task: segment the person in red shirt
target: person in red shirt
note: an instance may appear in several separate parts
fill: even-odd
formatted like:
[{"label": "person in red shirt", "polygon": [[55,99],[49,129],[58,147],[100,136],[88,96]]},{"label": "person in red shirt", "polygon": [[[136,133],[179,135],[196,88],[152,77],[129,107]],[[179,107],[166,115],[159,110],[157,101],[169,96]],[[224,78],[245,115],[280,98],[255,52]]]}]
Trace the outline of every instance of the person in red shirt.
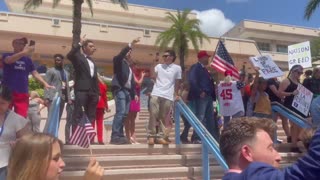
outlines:
[{"label": "person in red shirt", "polygon": [[[100,92],[100,95],[99,100],[97,104],[96,111],[96,117],[95,121],[92,122],[92,125],[94,128],[96,123],[97,127],[97,134],[98,144],[103,145],[104,145],[103,136],[103,120],[105,109],[108,113],[109,111],[108,107],[107,90],[107,86],[102,79],[100,75],[98,75],[98,84]],[[93,144],[95,144],[94,142]]]}]

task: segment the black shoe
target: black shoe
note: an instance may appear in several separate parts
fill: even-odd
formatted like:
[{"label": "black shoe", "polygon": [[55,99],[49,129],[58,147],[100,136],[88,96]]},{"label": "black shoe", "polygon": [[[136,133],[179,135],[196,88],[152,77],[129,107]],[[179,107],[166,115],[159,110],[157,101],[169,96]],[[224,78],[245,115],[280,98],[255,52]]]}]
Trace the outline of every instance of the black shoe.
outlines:
[{"label": "black shoe", "polygon": [[195,140],[191,143],[196,144],[202,144],[201,140]]},{"label": "black shoe", "polygon": [[105,143],[103,142],[98,142],[98,145],[105,145]]},{"label": "black shoe", "polygon": [[301,150],[297,147],[292,147],[290,151],[291,152],[298,153],[302,153],[302,151],[299,151]]},{"label": "black shoe", "polygon": [[117,139],[111,139],[110,144],[118,145],[129,144],[128,140],[125,138],[119,138]]},{"label": "black shoe", "polygon": [[181,143],[184,144],[190,144],[190,141],[186,138],[180,138]]}]

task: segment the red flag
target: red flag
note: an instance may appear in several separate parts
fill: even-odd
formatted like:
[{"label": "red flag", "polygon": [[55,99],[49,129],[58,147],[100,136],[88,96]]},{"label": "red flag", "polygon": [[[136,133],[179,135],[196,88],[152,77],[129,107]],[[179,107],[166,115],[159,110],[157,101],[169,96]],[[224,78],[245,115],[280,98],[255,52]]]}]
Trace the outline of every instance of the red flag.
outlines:
[{"label": "red flag", "polygon": [[221,40],[220,39],[217,45],[218,46],[212,61],[211,64],[212,67],[218,71],[218,72],[223,73],[228,70],[232,72],[232,77],[233,77],[237,80],[241,79],[239,73],[237,69],[234,65],[234,63],[232,59],[227,50],[223,44]]}]

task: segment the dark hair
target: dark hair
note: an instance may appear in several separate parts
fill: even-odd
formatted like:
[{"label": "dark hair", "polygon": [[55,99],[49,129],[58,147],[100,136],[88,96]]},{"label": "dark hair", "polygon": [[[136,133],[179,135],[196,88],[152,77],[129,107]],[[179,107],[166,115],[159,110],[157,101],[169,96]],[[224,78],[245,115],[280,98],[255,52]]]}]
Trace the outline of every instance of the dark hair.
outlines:
[{"label": "dark hair", "polygon": [[288,74],[288,78],[290,76],[292,72],[296,70],[296,69],[301,67],[303,70],[303,67],[301,65],[297,64],[293,66],[292,67],[289,72]]},{"label": "dark hair", "polygon": [[272,119],[267,118],[245,117],[240,118],[236,118],[229,122],[226,127],[222,131],[220,138],[220,150],[229,167],[237,162],[238,155],[240,150],[242,146],[253,141],[256,136],[257,130],[262,130],[268,133],[272,140],[276,129],[276,125]]},{"label": "dark hair", "polygon": [[258,84],[262,84],[267,82],[267,80],[262,77],[259,77],[258,80]]},{"label": "dark hair", "polygon": [[1,85],[0,88],[0,97],[6,101],[10,102],[11,100],[12,102],[12,92],[7,86],[3,85]]},{"label": "dark hair", "polygon": [[169,55],[173,57],[173,61],[171,62],[174,62],[176,58],[176,54],[174,50],[167,50],[164,52],[171,54]]},{"label": "dark hair", "polygon": [[319,67],[315,67],[313,70],[312,77],[315,78],[315,76],[320,70],[320,68]]},{"label": "dark hair", "polygon": [[85,40],[82,45],[82,49],[83,51],[84,47],[88,46],[89,43],[93,43],[93,41],[91,40]]},{"label": "dark hair", "polygon": [[311,76],[313,73],[313,71],[311,70],[306,70],[305,72],[305,76]]},{"label": "dark hair", "polygon": [[56,54],[52,57],[54,57],[54,59],[58,58],[58,57],[62,59],[63,61],[64,57],[62,54]]}]

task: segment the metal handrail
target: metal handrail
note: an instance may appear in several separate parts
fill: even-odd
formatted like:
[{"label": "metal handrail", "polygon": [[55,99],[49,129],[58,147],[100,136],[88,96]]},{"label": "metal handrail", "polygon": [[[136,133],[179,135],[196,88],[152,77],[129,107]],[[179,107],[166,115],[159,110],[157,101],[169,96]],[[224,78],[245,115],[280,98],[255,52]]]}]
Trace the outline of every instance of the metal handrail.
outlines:
[{"label": "metal handrail", "polygon": [[313,126],[310,123],[305,120],[303,120],[305,119],[294,112],[287,108],[281,104],[276,102],[273,102],[272,105],[272,111],[277,112],[289,119],[289,120],[293,122],[302,128],[310,128]]},{"label": "metal handrail", "polygon": [[225,161],[219,149],[219,145],[218,143],[212,136],[198,119],[188,107],[182,100],[178,100],[175,104],[175,115],[174,113],[175,121],[175,136],[176,144],[181,144],[180,139],[180,115],[182,114],[187,120],[196,132],[201,139],[202,145],[202,176],[204,180],[209,180],[210,178],[210,173],[209,152],[213,154],[216,159],[221,167],[226,171],[228,170],[228,166]]}]

